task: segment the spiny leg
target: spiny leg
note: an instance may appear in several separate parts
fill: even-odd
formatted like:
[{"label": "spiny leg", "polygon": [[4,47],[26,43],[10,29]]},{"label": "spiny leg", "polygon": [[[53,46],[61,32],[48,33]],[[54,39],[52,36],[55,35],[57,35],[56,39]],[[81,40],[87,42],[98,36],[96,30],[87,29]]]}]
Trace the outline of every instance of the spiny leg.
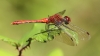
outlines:
[{"label": "spiny leg", "polygon": [[50,25],[51,26],[55,24],[51,24],[47,23],[45,26],[45,30],[49,32],[47,32],[48,36],[48,40],[50,38],[54,39],[54,36],[49,34],[52,34],[50,32],[52,31],[48,31],[53,29],[54,28],[50,29]]}]

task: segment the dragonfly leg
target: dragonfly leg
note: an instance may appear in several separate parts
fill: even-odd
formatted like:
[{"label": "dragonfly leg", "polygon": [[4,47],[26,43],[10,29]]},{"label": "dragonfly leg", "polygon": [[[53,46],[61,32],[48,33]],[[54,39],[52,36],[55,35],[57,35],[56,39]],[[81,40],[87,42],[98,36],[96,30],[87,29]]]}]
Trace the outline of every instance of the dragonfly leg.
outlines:
[{"label": "dragonfly leg", "polygon": [[[50,30],[50,26],[55,24],[46,24],[45,29],[45,30],[49,31],[47,32],[48,36],[48,40],[50,38],[54,39],[54,36],[52,35],[50,35],[50,31],[47,30]],[[52,30],[52,29],[51,28],[51,30]]]},{"label": "dragonfly leg", "polygon": [[[61,32],[60,28],[56,28],[58,27],[54,24],[48,24],[50,23],[46,24],[46,26],[45,26],[47,31],[49,32],[47,32],[48,36],[48,40],[50,38],[54,39],[54,35],[51,33],[54,31],[59,31],[55,34],[59,34],[59,36]],[[53,26],[53,28],[50,27]],[[53,30],[53,31],[52,32],[52,30]]]},{"label": "dragonfly leg", "polygon": [[48,30],[50,27],[51,26],[55,24],[51,24],[47,23],[45,26],[45,30]]}]

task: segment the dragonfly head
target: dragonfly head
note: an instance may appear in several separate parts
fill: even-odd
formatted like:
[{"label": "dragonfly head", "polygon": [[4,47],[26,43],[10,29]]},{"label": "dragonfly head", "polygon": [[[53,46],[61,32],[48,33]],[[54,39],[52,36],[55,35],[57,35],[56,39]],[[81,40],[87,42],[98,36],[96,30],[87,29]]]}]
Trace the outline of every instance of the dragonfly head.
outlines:
[{"label": "dragonfly head", "polygon": [[70,17],[66,16],[65,15],[64,20],[65,24],[69,24],[71,20]]}]

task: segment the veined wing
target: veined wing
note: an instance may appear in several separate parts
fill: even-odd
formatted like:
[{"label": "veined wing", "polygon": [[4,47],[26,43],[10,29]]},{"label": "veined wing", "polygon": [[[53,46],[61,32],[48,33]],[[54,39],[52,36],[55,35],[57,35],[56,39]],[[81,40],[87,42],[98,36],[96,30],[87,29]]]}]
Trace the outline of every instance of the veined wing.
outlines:
[{"label": "veined wing", "polygon": [[61,42],[62,42],[69,45],[74,46],[76,46],[78,44],[79,40],[78,41],[78,36],[77,32],[73,31],[68,28],[64,27],[66,26],[60,25],[57,27],[61,28],[62,32],[59,37],[58,35],[57,38],[59,38]]},{"label": "veined wing", "polygon": [[83,29],[77,26],[70,23],[68,25],[64,24],[63,25],[73,31],[77,32],[79,37],[79,40],[89,40],[91,38],[89,33]]},{"label": "veined wing", "polygon": [[57,14],[62,16],[66,11],[67,10],[63,10],[63,11],[56,13]]}]

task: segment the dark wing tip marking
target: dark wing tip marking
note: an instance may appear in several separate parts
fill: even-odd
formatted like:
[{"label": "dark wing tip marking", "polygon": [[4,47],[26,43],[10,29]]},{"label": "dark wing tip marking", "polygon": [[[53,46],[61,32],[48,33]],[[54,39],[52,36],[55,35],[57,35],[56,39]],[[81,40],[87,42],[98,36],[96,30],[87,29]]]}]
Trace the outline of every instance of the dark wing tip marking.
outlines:
[{"label": "dark wing tip marking", "polygon": [[88,31],[87,33],[89,35],[90,35]]},{"label": "dark wing tip marking", "polygon": [[73,41],[72,37],[71,40]]},{"label": "dark wing tip marking", "polygon": [[89,33],[90,32],[86,32],[89,37],[90,40],[91,37]]}]

